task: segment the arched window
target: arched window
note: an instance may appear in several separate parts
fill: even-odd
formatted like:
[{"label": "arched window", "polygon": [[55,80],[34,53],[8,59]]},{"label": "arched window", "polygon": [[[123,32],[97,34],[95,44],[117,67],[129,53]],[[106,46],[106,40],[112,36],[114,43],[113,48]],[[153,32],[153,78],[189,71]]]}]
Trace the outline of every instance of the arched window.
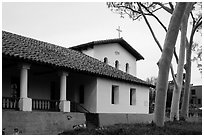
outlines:
[{"label": "arched window", "polygon": [[118,70],[119,66],[119,61],[117,59],[115,62],[115,68],[117,68]]},{"label": "arched window", "polygon": [[104,59],[104,63],[107,64],[108,64],[108,58],[106,56]]},{"label": "arched window", "polygon": [[125,67],[126,73],[129,73],[129,65],[130,64],[126,63],[126,69]]}]

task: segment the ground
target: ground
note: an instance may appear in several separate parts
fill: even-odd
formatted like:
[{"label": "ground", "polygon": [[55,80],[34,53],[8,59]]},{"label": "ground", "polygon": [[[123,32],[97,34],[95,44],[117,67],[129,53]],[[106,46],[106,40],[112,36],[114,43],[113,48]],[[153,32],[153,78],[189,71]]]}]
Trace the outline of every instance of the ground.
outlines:
[{"label": "ground", "polygon": [[111,126],[98,128],[96,129],[80,129],[73,131],[68,131],[61,134],[72,135],[202,135],[202,122],[184,122],[180,121],[178,122],[166,122],[164,127],[161,128],[157,127],[153,124],[118,124]]}]

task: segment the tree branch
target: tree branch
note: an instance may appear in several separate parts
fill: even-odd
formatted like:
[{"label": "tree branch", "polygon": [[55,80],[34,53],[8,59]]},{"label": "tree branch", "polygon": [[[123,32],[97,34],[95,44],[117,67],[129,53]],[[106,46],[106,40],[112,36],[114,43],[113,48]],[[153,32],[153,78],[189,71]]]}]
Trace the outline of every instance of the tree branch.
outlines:
[{"label": "tree branch", "polygon": [[202,22],[201,19],[203,18],[201,17],[200,17],[197,22],[196,25],[201,21]]},{"label": "tree branch", "polygon": [[118,8],[125,8],[131,10],[131,11],[136,13],[141,14],[141,13],[137,11],[132,9],[132,8],[125,6],[118,6]]},{"label": "tree branch", "polygon": [[169,2],[169,4],[171,8],[172,11],[174,11],[174,7],[172,3],[173,2]]},{"label": "tree branch", "polygon": [[163,6],[165,5],[159,2],[153,2],[156,4],[160,6],[165,10],[171,14],[173,13],[173,10],[165,6]]},{"label": "tree branch", "polygon": [[137,3],[140,11],[149,29],[152,35],[160,50],[161,52],[162,50],[162,49],[161,45],[157,39],[154,33],[154,31],[153,31],[151,26],[143,12],[140,5],[142,3]]},{"label": "tree branch", "polygon": [[[145,13],[145,15],[147,15],[151,16],[153,15],[149,13],[153,13],[162,8],[163,7],[160,7],[148,13]],[[140,16],[139,14],[137,18],[141,17],[143,15],[140,14]]]},{"label": "tree branch", "polygon": [[142,4],[141,5],[142,7],[149,12],[149,14],[153,16],[159,23],[164,29],[167,33],[167,30],[164,24],[160,21],[158,17],[156,16],[151,12]]},{"label": "tree branch", "polygon": [[[159,23],[164,29],[167,33],[167,28],[165,26],[160,20],[160,19],[151,12],[141,3],[140,3],[143,8],[149,12],[149,14],[151,14]],[[175,48],[174,49],[174,55],[177,63],[178,65],[178,56],[177,56]]]},{"label": "tree branch", "polygon": [[193,25],[195,23],[195,19],[192,12],[190,12],[190,14],[193,20]]},{"label": "tree branch", "polygon": [[[152,35],[160,50],[162,53],[162,49],[161,45],[157,39],[151,27],[151,26],[148,21],[142,10],[140,4],[142,3],[137,3],[140,11],[149,29],[152,34]],[[173,69],[172,64],[170,67],[172,75],[173,80],[176,88],[178,87],[178,85],[175,78]],[[159,61],[158,64],[159,66]]]},{"label": "tree branch", "polygon": [[202,21],[200,22],[198,22],[195,26],[195,32],[198,28],[198,27],[202,25]]}]

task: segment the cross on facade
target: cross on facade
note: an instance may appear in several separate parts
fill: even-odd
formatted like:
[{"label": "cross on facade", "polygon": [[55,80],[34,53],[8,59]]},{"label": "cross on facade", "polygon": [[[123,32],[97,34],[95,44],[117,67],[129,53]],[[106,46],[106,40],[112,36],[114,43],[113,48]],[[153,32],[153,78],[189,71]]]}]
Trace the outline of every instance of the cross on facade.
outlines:
[{"label": "cross on facade", "polygon": [[120,39],[120,32],[122,32],[122,29],[121,31],[120,26],[118,26],[118,29],[115,29],[119,32],[118,33]]}]

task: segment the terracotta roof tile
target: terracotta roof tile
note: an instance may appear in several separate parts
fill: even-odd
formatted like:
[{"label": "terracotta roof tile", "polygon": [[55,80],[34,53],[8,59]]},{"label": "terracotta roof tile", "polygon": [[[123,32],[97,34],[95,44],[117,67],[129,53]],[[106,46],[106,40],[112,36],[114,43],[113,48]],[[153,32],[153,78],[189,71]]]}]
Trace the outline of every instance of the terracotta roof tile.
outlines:
[{"label": "terracotta roof tile", "polygon": [[151,85],[150,85],[144,81],[133,76],[123,72],[104,63],[96,59],[79,52],[74,50],[62,47],[56,45],[26,37],[11,33],[10,32],[2,31],[2,54],[5,56],[9,56],[22,59],[26,59],[31,61],[44,63],[54,65],[58,67],[62,67],[67,69],[70,70],[75,70],[92,74],[102,77],[107,77],[115,79],[133,83],[136,83],[140,85],[149,86],[153,86]]}]

